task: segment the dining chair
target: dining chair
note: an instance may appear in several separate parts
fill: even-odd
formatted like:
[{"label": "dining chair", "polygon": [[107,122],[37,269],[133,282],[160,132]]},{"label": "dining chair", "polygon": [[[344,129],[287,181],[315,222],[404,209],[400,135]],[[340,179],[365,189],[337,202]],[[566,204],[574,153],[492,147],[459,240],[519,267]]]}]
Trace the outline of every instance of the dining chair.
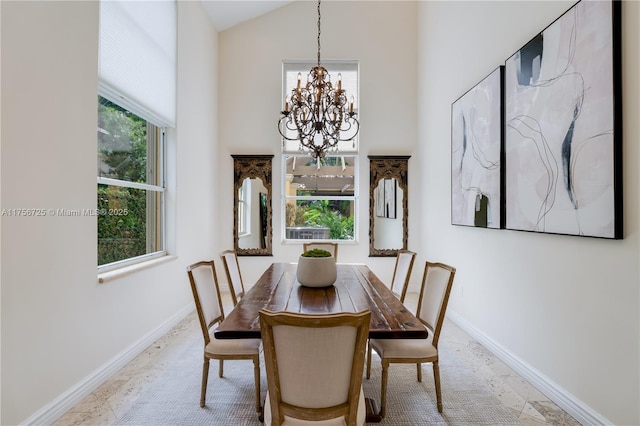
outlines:
[{"label": "dining chair", "polygon": [[336,262],[338,257],[338,244],[329,242],[310,242],[308,243],[303,243],[303,249],[305,252],[309,250],[317,248],[325,250],[330,252],[333,256]]},{"label": "dining chair", "polygon": [[372,349],[380,356],[382,365],[381,390],[381,405],[380,416],[384,417],[386,409],[386,396],[388,373],[390,363],[415,363],[417,367],[417,380],[422,382],[422,363],[431,362],[433,365],[433,369],[438,411],[443,412],[441,393],[439,369],[438,342],[456,270],[455,268],[441,263],[426,262],[417,309],[416,316],[430,332],[428,339],[369,339],[366,376],[370,378],[370,373]]},{"label": "dining chair", "polygon": [[200,406],[204,408],[205,404],[210,359],[219,359],[219,377],[223,377],[224,360],[252,360],[254,365],[254,373],[256,400],[256,411],[261,413],[260,394],[260,359],[261,339],[217,339],[214,334],[215,329],[225,318],[214,262],[214,260],[197,262],[187,267],[187,271],[194,298],[197,313],[204,339],[204,356]]},{"label": "dining chair", "polygon": [[225,250],[220,254],[224,267],[234,307],[235,307],[240,299],[244,296],[245,292],[242,278],[238,261],[237,254],[234,250]]},{"label": "dining chair", "polygon": [[416,254],[415,252],[407,250],[399,250],[397,256],[392,279],[391,286],[391,291],[399,298],[402,303],[404,302]]},{"label": "dining chair", "polygon": [[[412,270],[416,254],[415,252],[407,250],[398,250],[391,283],[390,290],[403,304],[405,299]],[[367,355],[370,357],[370,350]]]},{"label": "dining chair", "polygon": [[316,314],[303,314],[288,312],[273,312],[262,309],[259,313],[268,388],[264,411],[265,425],[297,424],[340,425],[364,425],[366,418],[366,409],[362,386],[362,374],[371,314],[369,310],[356,313]]}]

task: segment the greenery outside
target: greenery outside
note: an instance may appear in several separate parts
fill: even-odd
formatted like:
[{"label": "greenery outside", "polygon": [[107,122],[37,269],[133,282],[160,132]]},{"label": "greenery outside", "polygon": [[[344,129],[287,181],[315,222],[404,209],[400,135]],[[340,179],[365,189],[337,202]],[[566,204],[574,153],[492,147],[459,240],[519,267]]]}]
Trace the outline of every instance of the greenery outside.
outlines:
[{"label": "greenery outside", "polygon": [[288,221],[287,226],[292,227],[320,227],[329,229],[330,239],[343,240],[349,240],[354,238],[354,217],[348,214],[350,207],[351,200],[297,200],[296,205],[291,204],[287,204],[287,217]]},{"label": "greenery outside", "polygon": [[[153,204],[158,197],[154,191],[98,183],[97,194],[98,248],[98,266],[142,255],[156,250],[155,241],[147,241],[147,213],[149,200]],[[148,159],[147,121],[102,97],[98,98],[98,176],[128,182],[156,184],[147,180],[147,171],[149,162],[153,165],[153,159]]]},{"label": "greenery outside", "polygon": [[[344,199],[309,199],[311,200],[299,199],[295,200],[295,204],[292,202],[286,202],[286,227],[294,227],[329,228],[329,239],[334,240],[353,240],[355,237],[355,229],[354,216],[352,213],[354,206],[354,198],[345,196]],[[334,166],[339,165],[339,157],[326,157],[320,160],[322,166]],[[311,189],[298,189],[296,193],[297,197],[320,197]],[[316,165],[313,161],[306,165]]]}]

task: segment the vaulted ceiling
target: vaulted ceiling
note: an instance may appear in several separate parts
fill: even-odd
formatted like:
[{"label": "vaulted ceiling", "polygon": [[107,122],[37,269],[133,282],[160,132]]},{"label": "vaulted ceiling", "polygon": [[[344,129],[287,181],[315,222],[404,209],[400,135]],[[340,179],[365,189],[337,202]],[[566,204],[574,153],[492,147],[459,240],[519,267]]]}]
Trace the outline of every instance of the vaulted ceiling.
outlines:
[{"label": "vaulted ceiling", "polygon": [[226,0],[201,0],[211,20],[218,31],[223,31],[235,25],[267,13],[293,2],[294,0],[276,0],[242,1],[236,0],[232,1]]}]

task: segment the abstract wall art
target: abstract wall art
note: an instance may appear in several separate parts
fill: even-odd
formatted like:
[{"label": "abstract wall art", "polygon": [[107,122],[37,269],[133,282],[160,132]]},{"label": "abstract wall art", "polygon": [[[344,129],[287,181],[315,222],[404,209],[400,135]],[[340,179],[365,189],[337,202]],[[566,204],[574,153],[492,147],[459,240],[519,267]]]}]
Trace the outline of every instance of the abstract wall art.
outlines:
[{"label": "abstract wall art", "polygon": [[580,1],[510,57],[505,64],[505,120],[504,163],[506,229],[607,238],[622,238],[621,133],[620,1]]},{"label": "abstract wall art", "polygon": [[501,192],[501,161],[503,126],[502,91],[504,67],[500,66],[453,103],[451,115],[452,119],[451,188],[451,224],[491,228],[501,228],[503,223]]}]

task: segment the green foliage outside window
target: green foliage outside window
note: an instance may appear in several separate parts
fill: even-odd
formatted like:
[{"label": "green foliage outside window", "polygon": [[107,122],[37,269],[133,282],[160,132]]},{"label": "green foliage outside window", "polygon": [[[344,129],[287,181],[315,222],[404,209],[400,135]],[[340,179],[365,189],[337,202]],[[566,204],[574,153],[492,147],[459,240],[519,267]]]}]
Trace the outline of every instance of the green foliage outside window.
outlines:
[{"label": "green foliage outside window", "polygon": [[98,154],[100,162],[98,172],[99,176],[112,178],[131,182],[146,183],[147,151],[147,121],[99,96],[98,126],[101,130],[98,134]]},{"label": "green foliage outside window", "polygon": [[125,259],[142,255],[146,253],[146,191],[115,186],[98,185],[98,212],[105,212],[113,211],[120,212],[126,212],[126,214],[98,214],[98,264],[102,265]]},{"label": "green foliage outside window", "polygon": [[354,216],[349,214],[350,205],[351,201],[347,200],[342,201],[338,200],[315,200],[311,201],[298,201],[297,205],[287,204],[287,226],[292,227],[317,227],[328,228],[330,234],[328,238],[338,240],[350,240],[354,239]]},{"label": "green foliage outside window", "polygon": [[[99,184],[97,192],[98,224],[98,266],[121,260],[142,255],[148,252],[147,243],[147,199],[154,196],[146,190],[112,185]],[[147,121],[125,110],[102,97],[99,97],[98,108],[98,176],[129,182],[147,183],[147,145]]]},{"label": "green foliage outside window", "polygon": [[354,189],[355,157],[339,155],[314,159],[307,156],[289,156],[285,155],[286,173],[290,175],[295,189],[295,194],[290,194],[285,201],[285,228],[299,228],[295,234],[288,238],[310,238],[302,235],[313,231],[305,228],[317,228],[328,229],[328,233],[316,238],[336,240],[355,240]]}]

